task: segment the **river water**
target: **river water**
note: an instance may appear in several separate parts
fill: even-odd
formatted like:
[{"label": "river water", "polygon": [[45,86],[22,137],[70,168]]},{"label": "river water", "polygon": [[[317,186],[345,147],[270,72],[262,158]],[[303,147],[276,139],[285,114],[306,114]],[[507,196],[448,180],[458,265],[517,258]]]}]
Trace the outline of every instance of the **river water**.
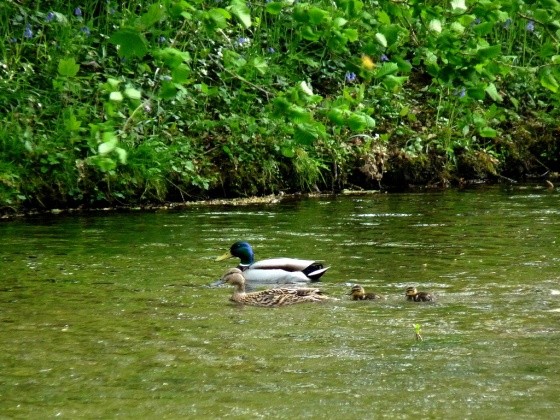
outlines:
[{"label": "river water", "polygon": [[[303,199],[276,204],[228,207],[200,206],[178,211],[107,213],[37,217],[0,223],[0,418],[109,418],[117,416],[151,418],[481,418],[556,418],[560,409],[560,193],[532,186],[515,186],[429,193],[383,194]],[[232,289],[206,287],[237,261],[213,261],[240,238],[252,243],[258,259],[280,256],[324,259],[330,267],[319,287],[339,301],[279,308],[237,307],[228,301]],[[382,301],[349,301],[347,294],[354,282],[388,297]],[[435,304],[404,301],[404,288],[412,285],[436,295]],[[421,327],[422,342],[415,337],[415,323]]]}]

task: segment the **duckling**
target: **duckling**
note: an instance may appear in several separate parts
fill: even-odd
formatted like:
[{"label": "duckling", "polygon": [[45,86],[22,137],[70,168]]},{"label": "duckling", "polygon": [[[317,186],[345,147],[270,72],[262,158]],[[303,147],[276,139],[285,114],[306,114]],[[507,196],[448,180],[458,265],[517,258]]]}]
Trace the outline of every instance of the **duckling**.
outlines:
[{"label": "duckling", "polygon": [[320,278],[330,267],[324,267],[322,262],[317,260],[305,260],[293,258],[272,258],[255,262],[253,249],[250,244],[244,241],[238,241],[231,246],[229,251],[215,259],[219,261],[235,257],[240,258],[240,263],[237,268],[242,269],[244,278],[247,284],[276,285],[286,284],[301,285],[311,282],[315,282],[320,281]]},{"label": "duckling", "polygon": [[355,284],[348,295],[351,295],[353,301],[354,300],[372,300],[385,299],[385,297],[381,295],[375,293],[369,292],[367,293],[361,285]]},{"label": "duckling", "polygon": [[317,288],[276,288],[248,293],[245,290],[245,279],[240,269],[236,268],[230,268],[222,277],[223,282],[233,285],[235,288],[230,300],[237,303],[254,306],[275,307],[307,302],[319,302],[333,299],[325,295]]},{"label": "duckling", "polygon": [[427,292],[418,292],[416,288],[414,287],[407,287],[405,294],[407,300],[412,301],[418,302],[425,301],[433,301],[435,300],[432,294],[431,294]]}]

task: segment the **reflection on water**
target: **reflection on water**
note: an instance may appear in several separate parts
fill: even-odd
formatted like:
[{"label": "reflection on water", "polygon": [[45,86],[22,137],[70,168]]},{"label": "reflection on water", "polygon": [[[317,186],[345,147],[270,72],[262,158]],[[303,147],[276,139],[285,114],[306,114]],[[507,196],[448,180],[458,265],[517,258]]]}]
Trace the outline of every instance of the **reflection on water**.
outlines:
[{"label": "reflection on water", "polygon": [[[308,417],[385,418],[435,417],[440,418],[551,418],[558,413],[560,313],[559,193],[529,187],[506,190],[495,188],[472,191],[339,197],[293,201],[273,205],[227,208],[201,207],[178,212],[110,214],[40,218],[0,223],[2,280],[0,284],[0,396],[3,416],[12,417],[101,417],[126,416],[274,418]],[[340,301],[272,309],[234,306],[228,302],[231,289],[206,287],[236,261],[214,262],[238,238],[251,242],[259,259],[280,256],[324,259],[331,267],[320,286]],[[350,301],[346,295],[353,282],[389,297],[383,301]],[[436,304],[406,303],[403,290],[410,285],[434,293]],[[414,324],[421,324],[423,341],[415,341]]]}]

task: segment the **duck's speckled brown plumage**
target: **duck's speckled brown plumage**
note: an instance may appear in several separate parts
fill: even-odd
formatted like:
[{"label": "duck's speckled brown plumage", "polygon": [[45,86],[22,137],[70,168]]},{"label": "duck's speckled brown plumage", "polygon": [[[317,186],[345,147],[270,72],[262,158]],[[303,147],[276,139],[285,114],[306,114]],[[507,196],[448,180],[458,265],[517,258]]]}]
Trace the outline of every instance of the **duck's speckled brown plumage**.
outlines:
[{"label": "duck's speckled brown plumage", "polygon": [[385,299],[385,297],[381,295],[371,292],[366,292],[362,286],[357,284],[352,287],[352,288],[349,294],[350,295],[352,300],[376,300]]},{"label": "duck's speckled brown plumage", "polygon": [[245,291],[245,280],[241,270],[237,268],[231,268],[221,277],[224,282],[235,286],[234,292],[230,299],[232,301],[241,304],[256,306],[274,307],[309,302],[318,302],[332,299],[322,294],[319,288],[277,288],[247,293]]},{"label": "duck's speckled brown plumage", "polygon": [[414,287],[408,287],[406,290],[405,295],[407,299],[407,300],[412,301],[418,302],[433,301],[435,300],[432,294],[431,294],[427,292],[418,292],[416,288]]}]

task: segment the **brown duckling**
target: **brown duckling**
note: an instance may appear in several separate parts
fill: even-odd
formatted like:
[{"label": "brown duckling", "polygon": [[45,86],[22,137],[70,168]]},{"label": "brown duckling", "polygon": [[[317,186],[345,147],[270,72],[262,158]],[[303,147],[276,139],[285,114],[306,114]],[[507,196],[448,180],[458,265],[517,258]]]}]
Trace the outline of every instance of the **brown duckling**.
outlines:
[{"label": "brown duckling", "polygon": [[307,302],[318,302],[333,299],[323,295],[319,288],[276,288],[254,292],[246,293],[245,288],[245,279],[240,269],[236,268],[231,268],[226,272],[222,278],[224,282],[235,286],[234,292],[230,299],[232,301],[241,304],[256,306],[275,307]]},{"label": "brown duckling", "polygon": [[420,302],[429,301],[433,301],[435,300],[432,294],[431,294],[427,292],[418,292],[416,288],[414,287],[407,287],[405,294],[407,300],[411,301]]},{"label": "brown duckling", "polygon": [[366,292],[364,288],[361,285],[355,284],[348,295],[350,295],[352,300],[374,300],[385,299],[385,297],[381,295],[371,292]]}]

